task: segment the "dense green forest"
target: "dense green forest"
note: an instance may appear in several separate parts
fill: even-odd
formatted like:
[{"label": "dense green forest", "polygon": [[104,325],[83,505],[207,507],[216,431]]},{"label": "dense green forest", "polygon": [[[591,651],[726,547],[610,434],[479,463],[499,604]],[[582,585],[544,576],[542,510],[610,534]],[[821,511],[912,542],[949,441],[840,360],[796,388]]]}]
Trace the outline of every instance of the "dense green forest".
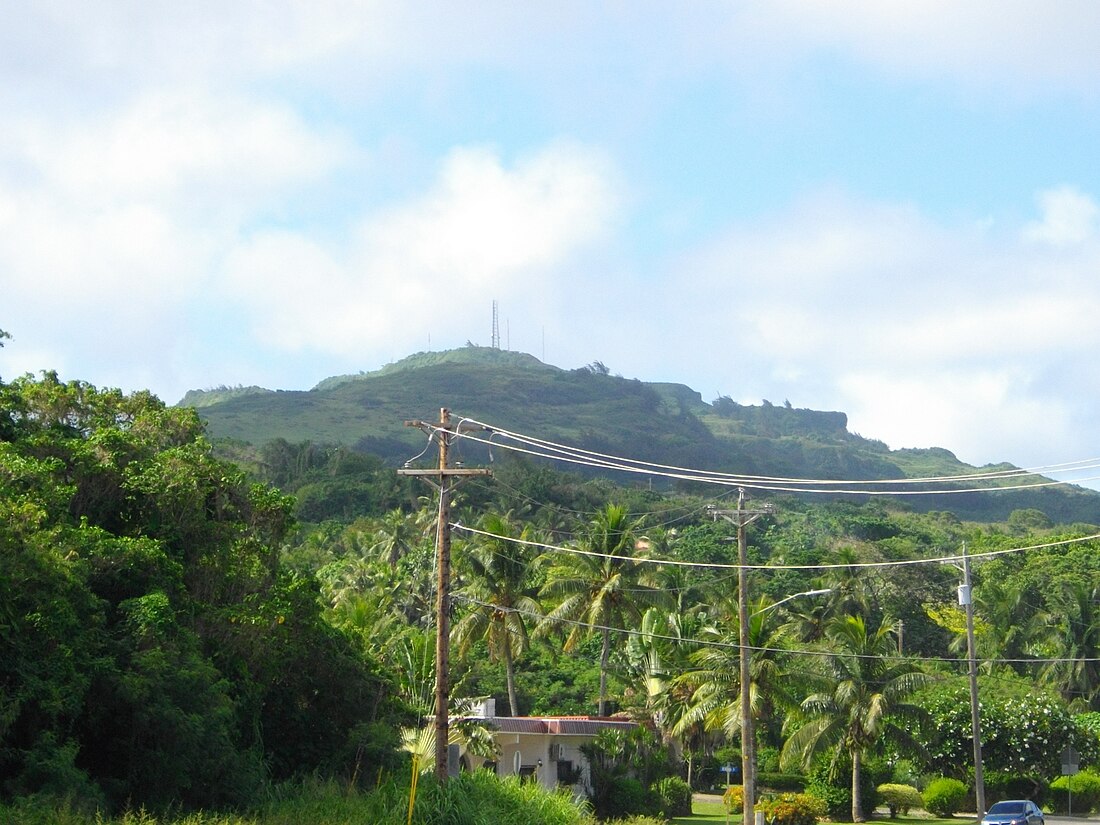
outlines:
[{"label": "dense green forest", "polygon": [[190,409],[170,409],[148,394],[125,395],[46,375],[39,380],[19,379],[0,387],[0,641],[0,786],[7,797],[38,793],[71,794],[110,806],[220,806],[248,804],[266,783],[312,772],[372,771],[394,762],[395,726],[406,716],[378,662],[326,620],[316,577],[283,563],[279,553],[292,525],[292,500],[212,455],[197,416]]},{"label": "dense green forest", "polygon": [[[399,475],[379,456],[314,440],[212,441],[194,408],[168,407],[148,393],[125,394],[48,374],[0,382],[0,805],[65,804],[88,810],[259,810],[292,783],[311,779],[393,794],[410,773],[400,734],[431,711],[435,505],[429,486]],[[776,495],[774,512],[749,526],[753,710],[761,775],[817,794],[842,816],[870,809],[879,783],[892,782],[923,788],[935,777],[972,781],[963,625],[956,565],[929,560],[972,554],[988,787],[995,796],[1027,794],[1057,806],[1058,753],[1072,743],[1089,766],[1099,753],[1100,688],[1100,527],[1053,518],[1039,508],[1019,508],[998,522],[975,522],[943,509],[923,511],[888,499],[811,501]],[[620,713],[648,723],[654,741],[611,744],[593,756],[620,790],[639,783],[637,764],[654,765],[699,789],[722,783],[716,767],[739,753],[736,556],[731,527],[707,506],[736,507],[728,489],[651,489],[504,455],[494,459],[494,476],[465,481],[455,497],[454,701],[491,695],[514,714]],[[853,798],[846,775],[855,768],[868,786]]]}]

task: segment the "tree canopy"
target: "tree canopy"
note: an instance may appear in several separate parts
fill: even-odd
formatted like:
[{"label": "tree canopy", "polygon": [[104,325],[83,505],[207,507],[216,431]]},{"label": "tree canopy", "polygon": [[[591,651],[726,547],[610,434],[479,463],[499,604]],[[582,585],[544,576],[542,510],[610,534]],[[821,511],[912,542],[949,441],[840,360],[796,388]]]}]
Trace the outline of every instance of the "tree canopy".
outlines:
[{"label": "tree canopy", "polygon": [[0,775],[0,788],[11,794],[64,791],[111,804],[218,806],[246,803],[267,781],[320,770],[352,772],[355,760],[378,762],[389,752],[383,721],[395,713],[387,680],[323,616],[315,578],[283,567],[279,549],[291,526],[291,500],[274,489],[249,481],[241,469],[215,458],[194,410],[167,407],[149,393],[124,394],[47,374],[0,385]]},{"label": "tree canopy", "polygon": [[[148,393],[124,393],[46,374],[0,383],[0,798],[56,794],[107,806],[245,806],[272,782],[309,775],[370,778],[399,763],[398,730],[432,710],[435,502],[377,458],[345,447],[275,439],[264,445],[209,441],[195,410],[168,407]],[[902,754],[926,770],[967,777],[969,712],[959,682],[964,621],[955,600],[958,571],[935,561],[967,542],[974,560],[974,594],[989,771],[1049,776],[1056,747],[1073,743],[1087,762],[1100,757],[1097,737],[1073,713],[1100,710],[1097,528],[1060,526],[1029,509],[1002,523],[964,522],[950,512],[913,513],[903,502],[776,498],[776,513],[749,526],[751,694],[760,762],[777,771],[780,753],[815,777],[831,764],[853,769],[851,804],[869,802],[864,785]],[[713,774],[716,754],[739,745],[739,655],[729,530],[706,515],[709,497],[563,473],[530,460],[500,459],[492,481],[471,480],[455,497],[455,521],[480,527],[455,530],[453,703],[491,695],[515,714],[629,713],[686,750],[689,780]],[[910,722],[925,718],[932,722],[914,742]],[[1011,732],[1021,725],[1036,733],[1019,746]],[[946,686],[913,690],[931,679]]]}]

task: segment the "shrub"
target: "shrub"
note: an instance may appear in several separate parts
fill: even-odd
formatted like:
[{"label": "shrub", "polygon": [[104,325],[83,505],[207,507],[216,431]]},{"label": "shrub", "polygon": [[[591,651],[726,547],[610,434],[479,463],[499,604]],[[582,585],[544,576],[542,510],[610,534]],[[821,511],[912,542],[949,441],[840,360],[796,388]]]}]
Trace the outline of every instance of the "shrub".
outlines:
[{"label": "shrub", "polygon": [[889,782],[897,784],[902,784],[911,785],[919,789],[922,785],[921,778],[921,774],[913,760],[904,758],[901,758],[894,761]]},{"label": "shrub", "polygon": [[1074,809],[1079,813],[1096,811],[1100,806],[1100,775],[1086,769],[1072,776],[1061,776],[1050,782],[1050,803],[1055,813],[1068,813],[1070,801]]},{"label": "shrub", "polygon": [[[806,791],[825,802],[830,819],[843,821],[850,820],[852,807],[851,786],[851,765],[847,759],[843,758],[837,761],[834,772],[828,759],[823,760],[811,771],[807,780]],[[877,785],[890,779],[889,770],[885,763],[868,759],[864,763],[861,779],[860,791],[863,810],[869,814],[877,805]]]},{"label": "shrub", "polygon": [[759,748],[756,753],[756,765],[758,780],[760,776],[771,773],[778,773],[780,770],[780,750],[776,748],[764,746]]},{"label": "shrub", "polygon": [[824,804],[829,817],[834,820],[843,820],[850,817],[851,809],[851,791],[841,785],[830,782],[827,777],[815,776],[808,782],[806,790]]},{"label": "shrub", "polygon": [[891,818],[896,818],[897,813],[908,814],[911,808],[923,808],[923,800],[918,790],[911,785],[892,783],[885,783],[878,786],[877,790],[880,796],[889,809]]},{"label": "shrub", "polygon": [[[55,805],[38,798],[27,798],[8,805],[0,801],[0,821],[5,825],[261,825],[342,825],[346,823],[370,823],[374,825],[406,825],[408,806],[408,774],[399,778],[386,780],[368,792],[360,792],[343,781],[309,780],[271,788],[272,797],[252,813],[184,812],[149,813],[142,809],[123,812],[115,816],[77,811],[66,803]],[[456,777],[441,786],[430,773],[422,776],[412,820],[413,825],[472,825],[476,823],[506,823],[510,825],[594,825],[588,812],[574,802],[570,793],[564,790],[548,791],[535,782],[521,782],[518,777],[498,778],[485,770]],[[659,825],[659,820],[629,819],[630,825]]]},{"label": "shrub", "polygon": [[692,785],[694,790],[701,791],[710,791],[720,784],[724,787],[724,775],[718,770],[719,762],[714,756],[698,751],[694,751],[689,754],[685,753],[684,758],[686,762],[690,756],[692,767]]},{"label": "shrub", "polygon": [[[430,774],[421,778],[413,818],[414,825],[434,825],[445,822],[454,825],[470,825],[483,822],[504,823],[511,825],[581,825],[589,820],[574,803],[570,794],[565,788],[547,792],[538,782],[523,782],[517,777],[498,778],[487,770],[461,774],[441,786]],[[312,823],[328,825],[351,822],[369,822],[378,825],[405,825],[408,789],[391,784],[391,792],[395,792],[388,810],[336,815],[319,810],[301,811],[294,817],[262,819],[266,825],[289,825],[293,823]],[[364,798],[369,801],[380,794],[376,792]],[[195,825],[221,825],[221,823],[195,823]],[[178,825],[192,825],[181,821]]]},{"label": "shrub", "polygon": [[667,748],[662,745],[653,732],[642,726],[628,732],[606,731],[581,747],[581,751],[589,760],[591,788],[590,801],[597,817],[605,819],[614,815],[649,814],[657,811],[657,799],[645,789],[664,777],[674,775],[676,767]]},{"label": "shrub", "polygon": [[756,810],[763,812],[766,820],[776,825],[813,825],[828,812],[825,803],[813,795],[802,793],[783,793],[772,797],[765,797],[756,804]]},{"label": "shrub", "polygon": [[[1060,698],[1055,695],[1037,692],[1029,681],[997,677],[989,680],[983,677],[979,682],[982,698],[983,764],[986,770],[1001,770],[1020,774],[1057,775],[1060,767],[1059,754],[1069,744],[1079,751],[1085,765],[1097,759],[1100,743],[1095,736],[1080,729]],[[931,714],[934,731],[926,745],[925,766],[939,772],[945,766],[968,765],[972,758],[972,748],[968,684],[964,678],[936,684],[922,691],[918,702]]]},{"label": "shrub", "polygon": [[757,774],[757,787],[779,792],[804,792],[806,787],[806,777],[800,774],[794,774],[775,772],[762,772]]},{"label": "shrub", "polygon": [[1100,712],[1092,711],[1076,714],[1073,718],[1079,730],[1089,732],[1095,737],[1100,738]]},{"label": "shrub", "polygon": [[[986,804],[990,805],[999,800],[1006,799],[1030,799],[1041,805],[1047,797],[1048,786],[1045,780],[1039,777],[1007,771],[994,770],[985,772],[984,781]],[[972,769],[970,773],[972,779]]]},{"label": "shrub", "polygon": [[714,756],[719,764],[731,764],[739,766],[742,764],[742,755],[739,749],[729,745],[718,748],[714,751]]},{"label": "shrub", "polygon": [[617,777],[610,784],[607,790],[606,805],[602,810],[597,809],[597,815],[611,813],[629,815],[651,813],[649,802],[649,795],[640,781],[632,777]]},{"label": "shrub", "polygon": [[654,784],[652,788],[660,812],[669,818],[676,816],[690,816],[692,812],[692,791],[687,782],[677,777],[666,777]]},{"label": "shrub", "polygon": [[728,813],[743,813],[743,786],[739,785],[730,785],[723,794],[723,803]]},{"label": "shrub", "polygon": [[938,778],[929,783],[922,796],[925,810],[939,817],[946,817],[954,815],[960,808],[967,795],[967,786],[957,779],[947,778]]}]

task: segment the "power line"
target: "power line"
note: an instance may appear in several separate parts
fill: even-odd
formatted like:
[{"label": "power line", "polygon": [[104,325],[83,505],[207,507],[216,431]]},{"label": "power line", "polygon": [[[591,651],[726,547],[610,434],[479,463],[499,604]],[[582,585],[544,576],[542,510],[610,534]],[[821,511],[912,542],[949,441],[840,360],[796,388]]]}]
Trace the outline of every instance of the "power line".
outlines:
[{"label": "power line", "polygon": [[[661,521],[645,525],[645,530],[677,524],[686,520],[692,516],[702,512],[712,505],[708,503],[685,503],[662,509],[646,510],[628,513],[628,517],[662,517]],[[494,487],[502,487],[524,502],[531,505],[574,517],[581,520],[598,516],[597,511],[578,510],[539,500],[528,495],[521,490],[501,479],[499,475],[494,477]],[[719,500],[735,494],[734,489],[711,498]],[[489,485],[476,482],[473,485],[488,491]],[[672,516],[681,510],[683,514]],[[551,532],[570,532],[561,530]]]},{"label": "power line", "polygon": [[[625,635],[723,649],[740,650],[741,646],[737,643],[670,635],[561,618],[554,618],[553,623],[587,628],[592,630],[613,632]],[[795,656],[812,656],[820,658],[841,658],[896,661],[910,661],[913,656],[861,654],[804,648],[782,648],[762,646],[749,646],[751,653],[789,654]],[[1050,664],[1080,662],[1100,662],[1100,657],[1071,658],[1067,657],[1046,657],[1042,658],[982,658],[982,664]],[[515,607],[506,607],[475,599],[456,593],[453,598],[467,603],[537,619],[547,620],[542,614]],[[921,656],[919,660],[954,665],[965,665],[969,660],[962,658]]]},{"label": "power line", "polygon": [[[587,451],[564,452],[559,451],[547,452],[494,441],[470,435],[463,435],[466,439],[486,445],[491,449],[496,447],[527,455],[579,465],[641,475],[664,477],[684,481],[750,488],[756,490],[805,494],[884,496],[953,495],[968,493],[1000,492],[1056,486],[1100,479],[1100,475],[1077,479],[1073,482],[1046,479],[1026,484],[920,490],[821,488],[804,485],[821,484],[879,485],[942,482],[952,482],[958,479],[998,480],[1002,477],[992,474],[981,476],[947,476],[923,479],[849,480],[792,479],[783,484],[770,481],[767,477],[739,476],[704,470],[688,470],[684,472],[674,472],[654,468],[661,466],[623,458],[612,461],[599,458],[599,454],[584,455]],[[1100,463],[1088,464],[1076,462],[1077,470],[1100,468]],[[1015,472],[1015,478],[1037,475],[1029,472]]]},{"label": "power line", "polygon": [[[541,548],[548,551],[591,556],[639,563],[707,569],[745,570],[804,570],[808,571],[861,568],[882,568],[958,562],[963,559],[963,555],[951,555],[932,558],[888,561],[793,565],[785,564],[751,564],[742,566],[737,564],[713,562],[700,562],[602,553],[530,540],[500,535],[453,522],[453,527],[464,532]],[[1086,536],[1029,546],[995,550],[969,554],[972,560],[1035,550],[1046,549],[1100,539],[1100,532]]]},{"label": "power line", "polygon": [[[1100,457],[1026,469],[1022,468],[966,474],[886,479],[812,479],[772,476],[740,475],[637,460],[566,445],[512,431],[469,418],[493,434],[487,439],[470,436],[471,440],[532,455],[585,465],[678,478],[753,486],[759,489],[788,490],[777,485],[784,484],[828,486],[841,485],[869,486],[880,485],[912,485],[938,482],[989,481],[1038,476],[1045,472],[1075,472],[1100,468]],[[1020,489],[1027,487],[1071,483],[1067,481],[1046,481],[1027,485],[969,489],[949,489],[937,491],[920,491],[920,494],[969,492]],[[518,448],[492,439],[498,435],[538,449],[543,452]],[[831,490],[835,492],[873,494],[867,491]],[[886,491],[877,494],[904,494],[904,491]],[[794,491],[819,492],[799,489]]]}]

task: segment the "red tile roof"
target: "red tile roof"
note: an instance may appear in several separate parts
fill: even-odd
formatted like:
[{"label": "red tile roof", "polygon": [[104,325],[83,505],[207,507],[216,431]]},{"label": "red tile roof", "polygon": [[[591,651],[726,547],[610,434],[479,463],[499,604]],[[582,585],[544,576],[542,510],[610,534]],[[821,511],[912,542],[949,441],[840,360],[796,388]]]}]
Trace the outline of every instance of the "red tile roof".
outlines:
[{"label": "red tile roof", "polygon": [[495,729],[508,733],[568,735],[594,735],[604,730],[627,730],[635,728],[637,724],[630,720],[583,716],[564,716],[562,717],[497,717],[487,720]]}]

